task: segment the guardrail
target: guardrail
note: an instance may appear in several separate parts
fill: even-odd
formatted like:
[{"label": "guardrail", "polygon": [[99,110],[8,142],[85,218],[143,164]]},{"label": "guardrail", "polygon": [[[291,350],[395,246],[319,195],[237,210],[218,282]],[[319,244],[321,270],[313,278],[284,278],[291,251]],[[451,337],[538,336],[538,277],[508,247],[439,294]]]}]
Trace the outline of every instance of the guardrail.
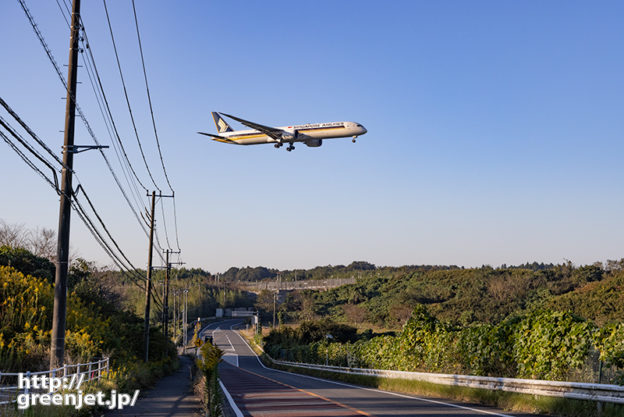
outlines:
[{"label": "guardrail", "polygon": [[415,372],[344,367],[284,361],[273,359],[265,352],[266,357],[273,363],[280,365],[346,374],[413,380],[445,385],[505,391],[533,395],[565,398],[624,404],[624,386],[607,384],[598,384],[571,382],[524,379],[475,376]]},{"label": "guardrail", "polygon": [[[81,382],[85,382],[98,380],[109,371],[109,357],[100,360],[86,363],[74,364],[67,364],[62,367],[45,371],[32,372],[12,373],[0,372],[0,384],[4,383],[6,379],[16,382],[20,375],[29,379],[34,376],[43,375],[50,377],[63,378],[61,377],[72,378],[79,378],[83,375],[85,375]],[[21,392],[28,393],[37,390],[25,388],[21,390],[18,385],[12,386],[8,386],[0,385],[0,401],[0,405],[5,405],[16,402],[16,398]]]}]

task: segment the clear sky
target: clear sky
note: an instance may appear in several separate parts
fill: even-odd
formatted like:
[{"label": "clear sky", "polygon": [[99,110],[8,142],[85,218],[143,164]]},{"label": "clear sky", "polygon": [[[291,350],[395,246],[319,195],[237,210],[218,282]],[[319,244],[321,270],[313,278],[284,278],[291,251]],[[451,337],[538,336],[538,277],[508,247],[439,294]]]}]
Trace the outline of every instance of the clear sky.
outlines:
[{"label": "clear sky", "polygon": [[[620,1],[411,1],[217,2],[136,0],[152,99],[167,169],[176,193],[180,242],[186,264],[217,272],[231,266],[262,265],[279,268],[298,268],[365,260],[381,265],[422,264],[492,265],[571,260],[579,265],[624,256],[624,174],[621,161],[624,148],[624,3]],[[17,0],[0,4],[0,37],[2,44],[0,94],[54,150],[60,152],[64,115],[64,91]],[[294,152],[262,146],[237,147],[210,141],[195,131],[216,132],[209,112],[217,110],[268,125],[350,120],[362,123],[369,131],[354,144],[348,139],[327,141],[318,149],[299,144]],[[0,170],[3,180],[0,215],[6,222],[57,229],[59,197],[1,141]],[[147,241],[98,153],[92,151],[76,155],[75,170],[119,243],[138,267],[146,264]],[[108,5],[139,133],[158,184],[167,191],[152,134],[130,0],[109,0]],[[83,1],[82,13],[89,39],[119,130],[141,180],[149,183],[129,120],[101,1]],[[59,64],[66,64],[70,32],[55,1],[28,0],[28,4]],[[111,144],[83,67],[79,71],[78,99],[102,143]],[[103,264],[111,263],[74,214],[71,245],[76,254]],[[175,248],[170,200],[164,202],[171,243]],[[76,144],[92,143],[79,121]],[[161,244],[166,246],[161,217],[157,217]],[[106,153],[118,165],[112,147]]]}]

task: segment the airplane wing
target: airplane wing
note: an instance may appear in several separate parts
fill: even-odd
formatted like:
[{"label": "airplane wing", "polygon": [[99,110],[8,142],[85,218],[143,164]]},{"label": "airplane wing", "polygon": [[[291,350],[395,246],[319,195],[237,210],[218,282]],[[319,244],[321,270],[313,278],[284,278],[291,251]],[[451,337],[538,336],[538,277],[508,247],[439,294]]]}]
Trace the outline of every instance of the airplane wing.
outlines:
[{"label": "airplane wing", "polygon": [[237,121],[250,128],[255,129],[278,141],[282,139],[283,130],[271,127],[266,126],[245,120],[225,113],[220,113],[225,116]]},{"label": "airplane wing", "polygon": [[217,141],[233,144],[237,145],[241,145],[240,144],[228,138],[221,136],[203,132],[196,132],[199,134],[205,135],[210,137]]}]

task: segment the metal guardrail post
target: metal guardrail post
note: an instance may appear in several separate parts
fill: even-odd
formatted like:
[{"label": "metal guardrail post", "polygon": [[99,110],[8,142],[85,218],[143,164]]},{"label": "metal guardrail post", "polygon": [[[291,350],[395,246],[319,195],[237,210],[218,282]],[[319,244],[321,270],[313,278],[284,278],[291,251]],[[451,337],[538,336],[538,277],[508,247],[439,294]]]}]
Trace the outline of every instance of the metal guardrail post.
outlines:
[{"label": "metal guardrail post", "polygon": [[88,364],[88,376],[87,381],[90,381],[92,378],[92,364],[90,361]]}]

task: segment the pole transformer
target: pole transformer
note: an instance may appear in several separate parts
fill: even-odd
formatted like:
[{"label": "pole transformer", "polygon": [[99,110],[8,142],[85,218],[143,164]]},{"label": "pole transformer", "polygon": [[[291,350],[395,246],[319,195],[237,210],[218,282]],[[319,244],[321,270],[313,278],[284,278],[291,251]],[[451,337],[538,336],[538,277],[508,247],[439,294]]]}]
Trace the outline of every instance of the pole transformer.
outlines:
[{"label": "pole transformer", "polygon": [[53,316],[50,358],[50,368],[54,369],[63,366],[64,360],[67,296],[67,283],[69,250],[71,205],[72,193],[73,149],[74,143],[76,97],[80,20],[80,0],[73,0],[68,75],[64,137],[63,160],[60,201],[58,236],[54,296]]},{"label": "pole transformer", "polygon": [[144,361],[148,363],[149,357],[149,330],[151,291],[152,258],[154,233],[155,213],[155,202],[156,194],[154,190],[151,195],[151,205],[150,228],[149,240],[148,259],[146,286],[146,298],[145,309],[144,328],[145,354]]}]

